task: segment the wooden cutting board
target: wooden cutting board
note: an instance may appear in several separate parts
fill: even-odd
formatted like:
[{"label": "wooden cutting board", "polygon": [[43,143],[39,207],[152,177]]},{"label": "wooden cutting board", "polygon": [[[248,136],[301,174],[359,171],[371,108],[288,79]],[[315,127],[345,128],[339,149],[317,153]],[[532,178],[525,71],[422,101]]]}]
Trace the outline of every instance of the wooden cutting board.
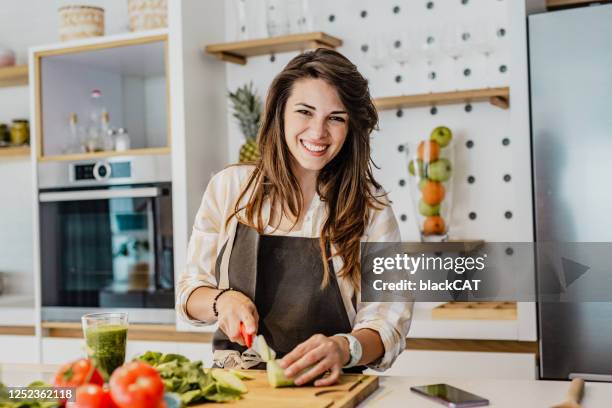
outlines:
[{"label": "wooden cutting board", "polygon": [[343,374],[338,383],[332,386],[324,387],[305,386],[299,387],[273,388],[268,383],[266,371],[260,370],[248,370],[244,372],[256,378],[252,380],[243,380],[249,390],[240,401],[225,403],[207,403],[191,406],[191,408],[204,408],[220,406],[246,408],[288,408],[354,408],[378,388],[378,377],[358,374]]}]

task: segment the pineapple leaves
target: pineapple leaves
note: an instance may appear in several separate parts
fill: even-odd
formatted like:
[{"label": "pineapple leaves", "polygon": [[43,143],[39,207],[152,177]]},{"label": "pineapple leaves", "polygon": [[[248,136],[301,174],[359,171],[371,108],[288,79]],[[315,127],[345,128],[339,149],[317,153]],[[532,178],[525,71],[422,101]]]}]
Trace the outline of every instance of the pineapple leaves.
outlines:
[{"label": "pineapple leaves", "polygon": [[228,98],[232,104],[233,112],[233,117],[237,119],[241,131],[247,140],[252,139],[256,139],[260,124],[262,108],[262,102],[256,91],[253,88],[253,83],[251,82],[240,87],[234,92],[228,92]]}]

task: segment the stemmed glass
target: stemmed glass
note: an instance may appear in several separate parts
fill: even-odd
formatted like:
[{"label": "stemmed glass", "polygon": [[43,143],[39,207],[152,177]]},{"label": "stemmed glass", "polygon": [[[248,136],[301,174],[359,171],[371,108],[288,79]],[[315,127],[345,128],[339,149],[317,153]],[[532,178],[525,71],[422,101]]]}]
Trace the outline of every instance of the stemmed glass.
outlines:
[{"label": "stemmed glass", "polygon": [[374,34],[369,36],[367,41],[365,42],[366,50],[365,55],[368,62],[375,70],[378,70],[384,66],[388,62],[390,54],[388,45],[385,40],[385,36],[381,34]]},{"label": "stemmed glass", "polygon": [[246,0],[234,0],[235,10],[237,15],[236,24],[236,40],[245,40],[249,39],[249,36],[247,20],[247,9]]},{"label": "stemmed glass", "polygon": [[491,55],[496,52],[501,40],[506,37],[506,33],[502,23],[500,22],[482,19],[473,22],[472,30],[474,39],[473,42],[473,47],[474,51],[484,56],[484,69],[483,69],[486,85],[489,87],[493,86],[492,81],[493,77],[491,74],[492,60]]},{"label": "stemmed glass", "polygon": [[266,26],[269,37],[273,37],[285,35],[289,33],[289,21],[287,9],[287,3],[283,0],[266,0]]},{"label": "stemmed glass", "polygon": [[435,61],[440,55],[440,43],[438,38],[434,29],[429,28],[427,29],[420,29],[418,37],[419,39],[419,50],[422,57],[425,61],[427,69],[428,85],[428,92],[433,92],[433,84],[437,77],[436,72],[432,69]]},{"label": "stemmed glass", "polygon": [[291,33],[303,33],[313,30],[313,20],[314,18],[311,12],[310,1],[308,0],[290,0],[287,2],[288,14],[290,19],[289,26]]},{"label": "stemmed glass", "polygon": [[452,67],[453,77],[453,83],[458,84],[459,73],[458,64],[458,60],[463,57],[466,51],[466,41],[464,40],[466,31],[462,25],[455,23],[448,23],[444,28],[441,37],[441,45],[442,51],[452,59],[453,63]]},{"label": "stemmed glass", "polygon": [[413,59],[415,55],[416,50],[414,37],[414,33],[410,31],[403,31],[396,39],[392,41],[392,45],[391,54],[394,60],[402,67]]}]

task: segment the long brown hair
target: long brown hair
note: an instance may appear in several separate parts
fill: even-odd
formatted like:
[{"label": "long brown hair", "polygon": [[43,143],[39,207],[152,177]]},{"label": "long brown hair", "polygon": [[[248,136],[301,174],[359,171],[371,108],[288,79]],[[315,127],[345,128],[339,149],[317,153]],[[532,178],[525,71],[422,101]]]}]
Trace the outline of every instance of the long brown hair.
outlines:
[{"label": "long brown hair", "polygon": [[[382,188],[373,177],[370,143],[370,133],[378,126],[378,115],[370,95],[367,81],[347,58],[333,50],[321,48],[296,55],[274,79],[267,94],[264,116],[258,135],[259,158],[255,163],[255,168],[235,205],[233,216],[262,233],[265,227],[262,212],[265,200],[270,199],[270,209],[282,208],[282,216],[290,215],[297,220],[305,207],[299,184],[291,169],[292,156],[285,141],[284,128],[284,111],[293,86],[299,80],[307,78],[322,79],[335,88],[348,114],[348,133],[341,150],[318,174],[317,191],[321,199],[327,206],[327,217],[322,228],[319,243],[321,249],[324,267],[323,287],[328,284],[330,278],[328,244],[332,244],[337,251],[332,255],[342,257],[344,265],[338,276],[348,276],[355,290],[360,287],[360,239],[369,223],[371,209],[380,209],[385,205],[376,194]],[[252,192],[244,206],[239,206],[250,188]],[[239,215],[245,209],[245,218]]]}]

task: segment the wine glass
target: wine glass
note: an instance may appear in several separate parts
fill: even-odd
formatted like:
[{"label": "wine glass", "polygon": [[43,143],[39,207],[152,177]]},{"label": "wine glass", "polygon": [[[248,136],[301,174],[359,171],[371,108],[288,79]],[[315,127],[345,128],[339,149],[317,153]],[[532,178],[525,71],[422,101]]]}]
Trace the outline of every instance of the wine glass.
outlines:
[{"label": "wine glass", "polygon": [[440,42],[437,33],[437,31],[430,26],[430,27],[419,29],[418,39],[419,49],[419,53],[425,62],[427,70],[428,86],[428,92],[433,92],[434,82],[437,78],[437,74],[433,69],[434,62],[440,57]]},{"label": "wine glass", "polygon": [[506,29],[502,22],[482,19],[474,21],[472,30],[474,39],[473,40],[473,48],[475,52],[484,56],[484,67],[483,71],[486,84],[488,87],[492,86],[492,76],[491,74],[492,60],[491,56],[496,52],[501,45],[501,43],[506,37]]},{"label": "wine glass", "polygon": [[289,24],[289,29],[291,33],[301,33],[308,32],[313,30],[313,20],[314,18],[311,12],[310,1],[308,0],[290,0],[287,2],[288,14],[290,19]]},{"label": "wine glass", "polygon": [[392,40],[392,45],[391,54],[394,60],[402,67],[409,62],[414,58],[416,53],[415,36],[414,32],[408,31],[402,31],[399,36]]},{"label": "wine glass", "polygon": [[441,35],[441,46],[442,52],[451,58],[453,62],[452,70],[454,78],[453,79],[453,83],[458,84],[458,60],[463,57],[466,51],[466,47],[464,39],[463,39],[465,31],[461,25],[456,23],[449,23],[445,25]]},{"label": "wine glass", "polygon": [[282,36],[289,33],[289,22],[287,8],[287,3],[283,0],[266,0],[266,25],[269,38],[270,37]]},{"label": "wine glass", "polygon": [[236,22],[236,40],[245,40],[249,39],[249,36],[247,20],[247,9],[246,0],[234,0],[234,4],[237,17]]},{"label": "wine glass", "polygon": [[384,66],[388,61],[390,56],[388,44],[386,42],[385,36],[381,34],[374,34],[369,36],[364,44],[365,44],[365,55],[368,62],[375,70],[378,70]]}]

